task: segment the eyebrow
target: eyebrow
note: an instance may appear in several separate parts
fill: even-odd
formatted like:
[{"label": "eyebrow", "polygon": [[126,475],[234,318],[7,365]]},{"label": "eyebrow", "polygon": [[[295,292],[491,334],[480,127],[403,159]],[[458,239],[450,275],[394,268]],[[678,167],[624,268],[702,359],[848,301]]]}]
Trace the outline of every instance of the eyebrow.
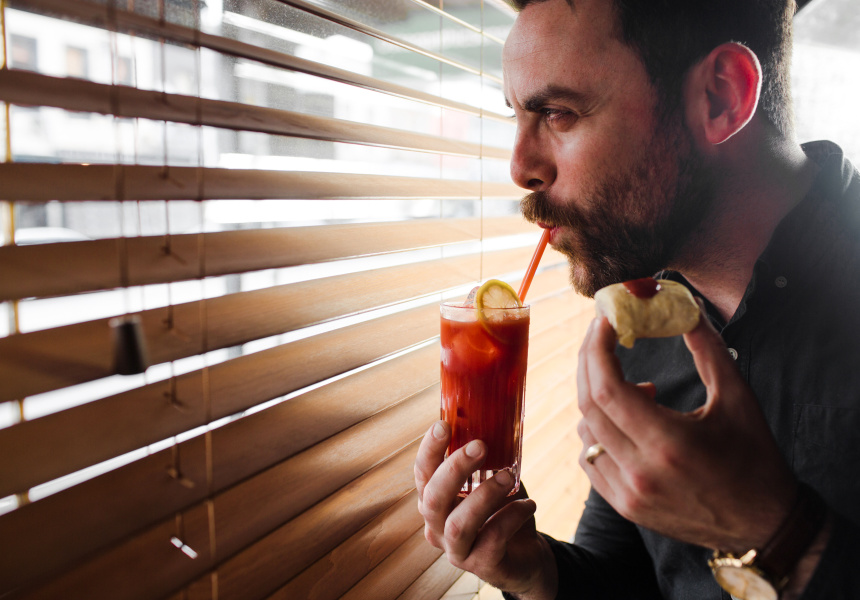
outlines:
[{"label": "eyebrow", "polygon": [[[524,100],[522,104],[523,108],[526,112],[538,112],[545,106],[554,101],[559,101],[581,107],[589,105],[593,103],[593,97],[591,94],[556,85],[550,85],[541,90]],[[506,96],[505,102],[508,107],[513,109],[512,105]]]}]

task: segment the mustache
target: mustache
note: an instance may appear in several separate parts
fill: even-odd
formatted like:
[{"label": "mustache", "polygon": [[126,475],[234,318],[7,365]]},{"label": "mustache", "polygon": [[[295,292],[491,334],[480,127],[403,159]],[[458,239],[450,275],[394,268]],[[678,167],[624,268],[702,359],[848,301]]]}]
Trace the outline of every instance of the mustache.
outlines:
[{"label": "mustache", "polygon": [[547,192],[541,191],[535,191],[524,196],[520,202],[520,211],[526,220],[533,223],[540,223],[553,227],[565,227],[580,229],[587,225],[587,219],[572,204],[563,208],[551,198]]}]

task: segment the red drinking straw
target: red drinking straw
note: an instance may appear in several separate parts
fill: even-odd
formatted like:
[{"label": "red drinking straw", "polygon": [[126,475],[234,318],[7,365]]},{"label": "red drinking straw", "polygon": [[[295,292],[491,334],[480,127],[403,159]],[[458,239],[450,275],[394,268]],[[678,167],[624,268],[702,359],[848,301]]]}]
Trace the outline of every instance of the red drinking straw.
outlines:
[{"label": "red drinking straw", "polygon": [[550,237],[550,228],[545,228],[540,239],[522,282],[518,294],[520,301],[524,304],[526,294],[528,291],[537,268]]}]

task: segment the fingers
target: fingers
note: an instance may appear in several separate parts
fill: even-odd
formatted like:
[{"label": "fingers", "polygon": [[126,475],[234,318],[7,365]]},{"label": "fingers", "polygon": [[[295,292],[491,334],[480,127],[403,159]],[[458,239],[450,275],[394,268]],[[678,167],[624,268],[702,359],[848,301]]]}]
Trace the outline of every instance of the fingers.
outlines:
[{"label": "fingers", "polygon": [[[620,363],[615,354],[616,342],[616,336],[613,328],[606,318],[602,317],[592,321],[587,332],[580,350],[580,364],[587,358],[586,366],[590,365],[595,368],[587,370],[587,376],[589,380],[595,375],[603,376],[601,381],[605,383],[618,382],[623,382],[624,378]],[[596,371],[597,368],[601,369],[603,373]]]},{"label": "fingers", "polygon": [[599,442],[591,431],[587,422],[583,418],[578,425],[578,432],[583,443],[578,462],[588,477],[595,490],[611,504],[620,491],[616,489],[624,480],[624,476],[609,450],[605,451],[589,463],[586,458],[586,453],[591,446]]},{"label": "fingers", "polygon": [[581,348],[578,376],[578,389],[580,409],[594,435],[607,449],[611,449],[615,459],[622,462],[637,446],[637,438],[647,431],[649,426],[660,415],[653,400],[654,387],[649,384],[638,386],[625,381],[615,351],[615,336],[611,326],[604,318],[592,323]]},{"label": "fingers", "polygon": [[443,461],[445,452],[449,443],[450,428],[445,421],[436,421],[425,435],[419,447],[414,466],[414,473],[419,502],[423,499],[424,488]]},{"label": "fingers", "polygon": [[[522,504],[518,509],[506,511],[503,518],[495,514],[512,500],[507,497],[514,485],[513,477],[507,472],[502,471],[480,485],[465,500],[460,500],[458,494],[466,480],[479,468],[486,456],[486,445],[480,441],[473,441],[444,459],[444,455],[450,435],[448,426],[441,421],[433,425],[423,439],[415,463],[415,476],[419,497],[418,505],[425,522],[425,536],[432,545],[445,551],[452,564],[465,566],[480,534],[487,540],[499,540],[514,534],[534,510],[532,501],[515,500],[512,504]],[[515,497],[524,497],[526,493],[522,490]],[[491,551],[487,546],[483,551]]]},{"label": "fingers", "polygon": [[[469,496],[452,511],[446,523],[444,534],[446,549],[450,561],[454,564],[459,564],[464,562],[472,551],[479,533],[492,516],[506,503],[507,497],[514,485],[513,477],[506,471],[501,471],[494,476],[477,487]],[[501,527],[506,528],[507,522],[503,520]]]},{"label": "fingers", "polygon": [[654,383],[650,382],[636,383],[636,387],[646,395],[649,399],[653,401],[656,397],[656,387]]},{"label": "fingers", "polygon": [[419,509],[425,521],[425,536],[431,544],[439,548],[445,549],[444,540],[446,521],[458,502],[458,494],[466,480],[479,468],[486,456],[486,446],[482,441],[474,440],[452,454],[438,466],[425,485],[419,499]]},{"label": "fingers", "polygon": [[537,506],[533,500],[527,498],[509,503],[488,519],[476,538],[469,557],[469,562],[477,564],[486,564],[497,565],[501,563],[508,548],[508,543],[527,522],[534,517]]},{"label": "fingers", "polygon": [[693,357],[698,372],[702,381],[707,388],[711,389],[727,377],[739,377],[736,365],[731,357],[723,340],[706,315],[704,311],[702,300],[697,298],[701,313],[699,324],[691,331],[684,335],[685,342]]}]

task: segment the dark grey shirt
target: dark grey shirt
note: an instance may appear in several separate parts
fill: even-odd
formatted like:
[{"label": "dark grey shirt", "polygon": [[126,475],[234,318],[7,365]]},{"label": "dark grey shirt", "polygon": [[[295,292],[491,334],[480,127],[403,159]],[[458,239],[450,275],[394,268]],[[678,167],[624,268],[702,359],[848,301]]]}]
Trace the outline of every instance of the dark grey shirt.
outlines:
[{"label": "dark grey shirt", "polygon": [[[755,392],[781,450],[799,479],[813,486],[837,514],[837,522],[823,558],[803,598],[810,599],[860,598],[860,351],[860,175],[832,142],[805,144],[804,151],[822,167],[809,194],[780,224],[754,268],[754,273],[735,315],[724,324],[709,305],[709,314],[736,358],[740,371]],[[729,599],[715,582],[706,563],[711,551],[675,541],[635,525],[620,516],[592,490],[573,544],[551,540],[560,572],[560,598],[632,600],[642,598],[690,600]],[[656,382],[658,402],[684,412],[702,405],[706,395],[682,337],[654,340],[638,340],[632,350],[618,349],[627,380]],[[684,281],[677,273],[661,273],[663,277]]]}]

